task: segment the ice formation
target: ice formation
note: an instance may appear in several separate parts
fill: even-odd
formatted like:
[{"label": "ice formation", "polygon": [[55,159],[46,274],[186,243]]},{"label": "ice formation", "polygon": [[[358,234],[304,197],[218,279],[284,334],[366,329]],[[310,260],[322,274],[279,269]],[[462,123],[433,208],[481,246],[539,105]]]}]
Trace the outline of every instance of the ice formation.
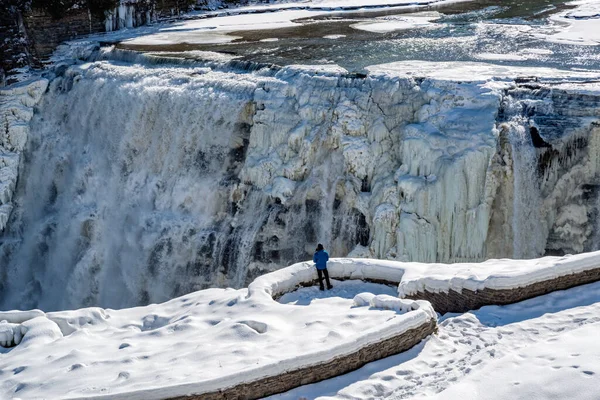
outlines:
[{"label": "ice formation", "polygon": [[[105,19],[104,23],[106,32],[135,27],[151,23],[157,20],[157,16],[155,13],[155,8],[151,2],[144,0],[119,0],[116,7],[105,12]],[[176,15],[179,10],[171,9],[170,12],[171,16]]]},{"label": "ice formation", "polygon": [[44,79],[35,79],[35,80],[23,82],[4,89],[0,89],[0,122],[2,126],[0,133],[0,232],[3,231],[13,208],[12,199],[16,185],[21,154],[26,144],[29,132],[29,122],[33,116],[34,106],[38,103],[47,87],[48,81]]},{"label": "ice formation", "polygon": [[[544,254],[581,252],[600,248],[600,239],[590,227],[600,223],[598,183],[600,86],[592,81],[598,73],[500,67],[484,64],[401,63],[373,68],[367,76],[350,74],[338,67],[290,66],[274,70],[230,62],[187,65],[166,64],[177,60],[140,56],[111,48],[97,56],[102,60],[67,68],[60,65],[32,120],[30,137],[10,221],[0,243],[1,307],[60,309],[92,304],[113,307],[164,301],[177,295],[212,286],[241,287],[260,274],[309,258],[317,242],[323,242],[333,256],[355,256],[430,262],[477,261],[492,257],[533,258]],[[517,78],[524,75],[540,75],[548,78]]]}]

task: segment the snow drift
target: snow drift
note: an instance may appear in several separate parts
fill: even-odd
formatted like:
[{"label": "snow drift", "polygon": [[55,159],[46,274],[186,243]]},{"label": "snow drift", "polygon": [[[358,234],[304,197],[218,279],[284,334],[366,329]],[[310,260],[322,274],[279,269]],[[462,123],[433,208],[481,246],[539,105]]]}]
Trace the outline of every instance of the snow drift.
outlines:
[{"label": "snow drift", "polygon": [[[209,289],[193,293],[159,304],[120,310],[93,308],[45,313],[38,310],[0,312],[0,344],[15,348],[0,350],[0,370],[13,372],[12,378],[0,381],[0,392],[5,396],[79,398],[102,398],[157,399],[196,393],[206,393],[323,363],[395,337],[423,325],[431,326],[437,314],[427,301],[402,299],[392,295],[395,288],[363,281],[399,282],[400,297],[423,288],[433,291],[492,288],[514,289],[551,278],[597,268],[600,258],[600,252],[567,257],[548,257],[524,263],[520,260],[491,260],[481,264],[440,265],[357,259],[333,259],[328,268],[332,276],[346,279],[342,281],[334,280],[334,290],[321,292],[315,287],[295,289],[316,279],[316,269],[309,263],[299,263],[257,278],[247,289]],[[271,296],[285,294],[278,303]],[[443,331],[434,342],[448,336]]]}]

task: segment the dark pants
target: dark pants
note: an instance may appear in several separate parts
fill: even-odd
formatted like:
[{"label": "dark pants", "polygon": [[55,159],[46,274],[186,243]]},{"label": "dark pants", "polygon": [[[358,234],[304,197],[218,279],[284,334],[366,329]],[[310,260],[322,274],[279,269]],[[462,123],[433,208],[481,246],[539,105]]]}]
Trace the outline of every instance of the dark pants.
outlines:
[{"label": "dark pants", "polygon": [[327,287],[328,289],[332,289],[332,286],[330,282],[329,277],[328,271],[326,268],[322,270],[317,269],[320,287],[320,290],[324,290],[323,279],[323,275],[325,276],[326,284],[327,282]]}]

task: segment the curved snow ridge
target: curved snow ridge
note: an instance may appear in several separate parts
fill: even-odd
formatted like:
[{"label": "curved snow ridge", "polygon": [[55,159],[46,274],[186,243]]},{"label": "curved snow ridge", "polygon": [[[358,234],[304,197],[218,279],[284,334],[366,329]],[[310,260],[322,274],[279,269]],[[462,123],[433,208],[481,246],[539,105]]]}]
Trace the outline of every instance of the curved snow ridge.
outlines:
[{"label": "curved snow ridge", "polygon": [[19,345],[22,349],[31,345],[37,346],[46,344],[63,337],[63,333],[57,324],[47,317],[45,313],[40,310],[18,311],[19,310],[0,312],[0,346],[7,348]]},{"label": "curved snow ridge", "polygon": [[[408,263],[383,260],[357,259],[347,258],[336,258],[328,261],[328,270],[331,277],[338,279],[353,279],[384,282],[395,284],[400,283],[405,270],[403,266]],[[248,297],[264,296],[276,298],[299,287],[304,284],[312,284],[317,278],[316,270],[312,262],[302,262],[261,276],[254,280],[248,287]]]},{"label": "curved snow ridge", "polygon": [[[324,346],[322,350],[296,355],[295,357],[281,360],[260,367],[244,369],[231,374],[225,374],[217,378],[196,382],[171,386],[167,385],[145,390],[138,390],[105,395],[87,395],[83,397],[69,397],[69,399],[100,399],[104,400],[113,399],[122,399],[125,395],[129,399],[142,399],[147,400],[171,398],[177,398],[181,396],[200,396],[195,398],[201,398],[205,395],[211,396],[215,393],[224,392],[237,386],[256,382],[266,378],[279,376],[296,371],[318,366],[335,360],[351,356],[363,349],[380,343],[387,340],[397,338],[408,332],[425,326],[436,325],[435,319],[431,318],[430,312],[420,309],[400,315],[385,322],[378,326],[365,329],[361,335],[347,338],[332,347]],[[264,387],[264,392],[260,397],[276,393],[270,387]],[[300,385],[299,380],[284,390],[289,390]],[[315,382],[322,379],[311,380],[305,377],[303,384]],[[364,361],[363,365],[376,359]],[[431,332],[419,339],[425,339]]]},{"label": "curved snow ridge", "polygon": [[[374,291],[374,286],[356,282],[334,282],[335,288],[324,299],[311,296],[308,304],[282,304],[265,295],[248,296],[247,289],[206,289],[164,303],[120,310],[93,308],[45,313],[39,310],[0,313],[0,340],[6,344],[20,344],[12,349],[0,349],[0,370],[15,372],[10,380],[0,381],[0,397],[53,398],[117,399],[160,399],[197,394],[201,396],[258,385],[256,398],[273,393],[269,385],[260,382],[278,380],[282,375],[291,374],[299,379],[287,379],[283,390],[288,390],[301,382],[322,380],[318,377],[306,378],[303,373],[311,374],[312,368],[322,369],[333,363],[339,362],[336,373],[346,373],[371,361],[407,350],[429,335],[436,326],[435,314],[428,302],[402,300],[389,296],[377,295],[366,304],[355,304],[348,292]],[[347,367],[342,360],[352,360],[354,367]],[[384,351],[378,348],[383,341],[387,343]],[[337,298],[337,292],[347,294]]]},{"label": "curved snow ridge", "polygon": [[[494,259],[479,263],[459,263],[453,264],[400,262],[369,259],[332,259],[327,266],[331,277],[341,279],[358,279],[370,281],[380,281],[398,284],[399,297],[413,296],[425,291],[436,293],[453,291],[460,292],[464,289],[472,291],[479,291],[484,289],[503,290],[519,288],[565,276],[600,268],[600,251],[559,257],[546,257],[528,260]],[[315,268],[308,262],[303,262],[259,277],[248,286],[249,296],[266,296],[277,297],[304,284],[313,282],[316,278]]]}]

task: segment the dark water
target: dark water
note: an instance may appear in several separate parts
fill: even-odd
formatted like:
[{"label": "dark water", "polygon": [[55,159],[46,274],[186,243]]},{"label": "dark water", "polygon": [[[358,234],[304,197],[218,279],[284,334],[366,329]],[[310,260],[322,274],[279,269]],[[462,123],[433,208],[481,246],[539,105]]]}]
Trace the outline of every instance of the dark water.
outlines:
[{"label": "dark water", "polygon": [[[390,9],[374,12],[333,13],[316,18],[297,20],[303,24],[297,27],[263,31],[235,32],[231,34],[242,38],[231,43],[211,45],[143,46],[120,45],[124,48],[145,51],[168,51],[201,50],[225,53],[236,56],[242,61],[282,65],[295,64],[337,64],[353,72],[361,72],[365,66],[405,60],[448,61],[483,61],[501,64],[554,67],[564,69],[573,68],[600,69],[600,46],[586,46],[550,43],[543,36],[551,31],[547,17],[571,7],[565,1],[549,0],[513,0],[501,2],[486,0],[415,9]],[[352,24],[388,19],[401,14],[416,11],[435,11],[441,13],[441,18],[435,21],[433,27],[382,33],[374,33],[351,28]],[[337,39],[327,39],[327,35],[345,35]],[[260,40],[277,37],[278,41],[266,42]]]}]

